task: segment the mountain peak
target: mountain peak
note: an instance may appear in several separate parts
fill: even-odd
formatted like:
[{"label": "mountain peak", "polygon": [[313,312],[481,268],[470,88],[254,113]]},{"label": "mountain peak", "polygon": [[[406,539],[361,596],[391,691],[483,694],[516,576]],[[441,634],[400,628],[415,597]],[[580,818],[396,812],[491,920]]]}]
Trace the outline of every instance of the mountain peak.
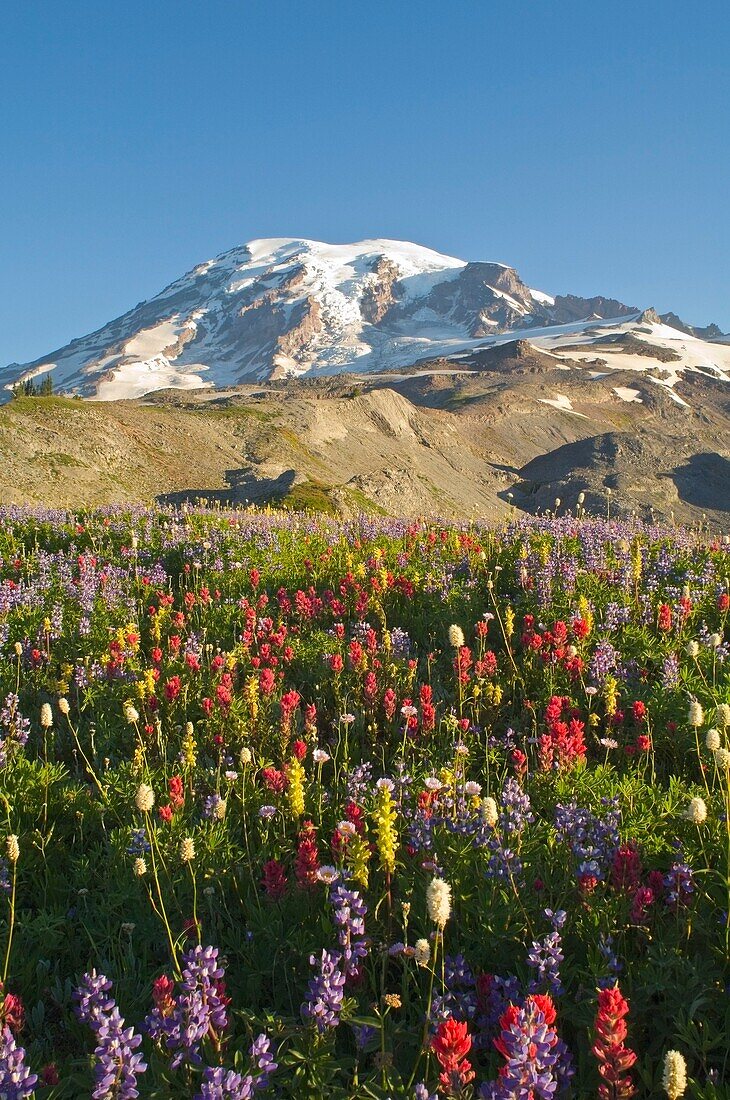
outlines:
[{"label": "mountain peak", "polygon": [[154,297],[96,331],[34,362],[5,368],[0,378],[7,391],[15,381],[52,371],[55,390],[106,399],[140,396],[161,388],[199,388],[294,375],[400,369],[426,357],[448,356],[559,326],[576,326],[636,315],[639,310],[610,298],[550,295],[527,287],[515,269],[498,262],[462,260],[410,242],[380,238],[337,244],[294,237],[257,238],[195,266]]}]

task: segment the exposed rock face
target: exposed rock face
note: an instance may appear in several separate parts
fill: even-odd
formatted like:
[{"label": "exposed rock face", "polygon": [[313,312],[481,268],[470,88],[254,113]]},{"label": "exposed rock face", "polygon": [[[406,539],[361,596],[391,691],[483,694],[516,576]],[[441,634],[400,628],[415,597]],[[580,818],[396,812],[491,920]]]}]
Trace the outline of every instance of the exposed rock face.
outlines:
[{"label": "exposed rock face", "polygon": [[683,321],[673,312],[669,312],[661,315],[661,321],[673,328],[701,339],[710,341],[717,340],[730,340],[730,334],[723,333],[719,327],[715,323],[705,326],[693,326]]},{"label": "exposed rock face", "polygon": [[564,324],[583,320],[616,318],[635,314],[640,311],[635,307],[628,306],[614,299],[598,296],[586,298],[570,294],[556,296],[552,312],[553,324]]},{"label": "exposed rock face", "polygon": [[272,373],[272,377],[278,377],[294,368],[308,367],[315,355],[316,338],[323,330],[322,313],[320,304],[316,298],[308,296],[298,306],[297,311],[298,317],[290,319],[288,331],[276,338],[277,350],[273,357],[276,370]]},{"label": "exposed rock face", "polygon": [[472,337],[488,336],[524,324],[532,315],[537,305],[531,294],[514,269],[493,263],[471,262],[453,280],[442,282],[424,299],[423,306],[440,316],[447,316],[451,321],[463,326]]},{"label": "exposed rock face", "polygon": [[401,276],[401,272],[395,263],[385,257],[380,257],[373,263],[373,279],[365,285],[362,296],[360,309],[364,321],[376,325],[381,321],[398,300],[398,281]]}]

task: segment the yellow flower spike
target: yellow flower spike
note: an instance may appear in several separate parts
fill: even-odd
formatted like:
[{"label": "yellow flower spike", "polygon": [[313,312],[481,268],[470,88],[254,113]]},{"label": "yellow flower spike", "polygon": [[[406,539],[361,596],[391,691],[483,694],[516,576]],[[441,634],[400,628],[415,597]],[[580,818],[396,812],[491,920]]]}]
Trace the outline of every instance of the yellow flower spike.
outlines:
[{"label": "yellow flower spike", "polygon": [[638,581],[640,579],[642,572],[642,562],[641,547],[639,541],[635,540],[632,546],[631,551],[632,575],[634,581]]},{"label": "yellow flower spike", "polygon": [[391,874],[395,871],[396,853],[398,838],[395,826],[397,815],[391,791],[385,783],[378,790],[375,808],[373,812],[376,832],[376,843],[380,858],[381,866],[386,873]]},{"label": "yellow flower spike", "polygon": [[347,849],[347,859],[351,869],[353,879],[364,889],[369,885],[369,873],[368,864],[371,857],[370,846],[364,836],[356,835],[349,843]]},{"label": "yellow flower spike", "polygon": [[297,819],[304,815],[305,807],[305,770],[301,763],[298,759],[294,758],[287,765],[286,772],[288,779],[287,797],[293,817]]},{"label": "yellow flower spike", "polygon": [[515,613],[512,607],[508,605],[505,610],[504,617],[504,631],[507,638],[510,638],[514,632]]},{"label": "yellow flower spike", "polygon": [[606,713],[611,716],[616,713],[618,697],[617,682],[614,677],[609,675],[606,678],[604,685],[603,694]]},{"label": "yellow flower spike", "polygon": [[259,689],[258,680],[252,676],[246,681],[245,690],[245,696],[248,703],[250,713],[252,721],[255,721],[258,715],[259,707]]},{"label": "yellow flower spike", "polygon": [[185,766],[189,768],[194,768],[197,761],[197,748],[194,733],[194,728],[192,722],[186,723],[185,731],[182,742],[182,759]]}]

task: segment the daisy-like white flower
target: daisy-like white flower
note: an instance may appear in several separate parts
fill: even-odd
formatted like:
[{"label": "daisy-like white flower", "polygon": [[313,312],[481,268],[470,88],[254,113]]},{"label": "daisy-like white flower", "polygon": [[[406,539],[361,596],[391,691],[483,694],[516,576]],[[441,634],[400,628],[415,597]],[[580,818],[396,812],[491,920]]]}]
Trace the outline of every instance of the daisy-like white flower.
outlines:
[{"label": "daisy-like white flower", "polygon": [[336,867],[329,865],[322,865],[317,869],[316,874],[317,880],[327,885],[331,885],[338,881],[340,874]]}]

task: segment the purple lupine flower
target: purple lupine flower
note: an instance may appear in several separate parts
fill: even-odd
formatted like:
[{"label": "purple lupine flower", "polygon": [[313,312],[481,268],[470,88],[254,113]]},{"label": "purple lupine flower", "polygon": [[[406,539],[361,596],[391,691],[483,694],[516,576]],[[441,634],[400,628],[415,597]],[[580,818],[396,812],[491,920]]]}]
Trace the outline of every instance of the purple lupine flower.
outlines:
[{"label": "purple lupine flower", "polygon": [[262,1032],[250,1047],[250,1054],[258,1073],[241,1074],[221,1067],[206,1067],[204,1072],[201,1091],[196,1095],[195,1100],[251,1100],[255,1093],[268,1087],[270,1075],[277,1067],[270,1053],[270,1039]]},{"label": "purple lupine flower", "polygon": [[254,1094],[254,1079],[248,1075],[244,1076],[231,1070],[226,1070],[222,1067],[207,1067],[204,1072],[201,1090],[195,1095],[195,1100],[251,1100]]},{"label": "purple lupine flower", "polygon": [[438,1092],[431,1094],[424,1082],[415,1084],[414,1095],[414,1100],[438,1100]]},{"label": "purple lupine flower", "polygon": [[38,1078],[25,1063],[25,1050],[17,1045],[15,1038],[9,1027],[3,1026],[0,1032],[0,1096],[9,1100],[24,1100],[33,1096]]},{"label": "purple lupine flower", "polygon": [[510,839],[519,843],[519,837],[525,826],[534,820],[529,797],[514,777],[509,777],[505,782],[500,799],[501,807],[497,825],[492,832],[487,845],[491,852],[487,870],[488,876],[503,880],[507,879],[518,880],[522,873],[522,864],[517,853],[510,845]]},{"label": "purple lupine flower", "polygon": [[393,627],[390,632],[391,653],[396,657],[408,657],[410,653],[411,643],[409,636],[407,632],[398,627]]},{"label": "purple lupine flower", "polygon": [[173,1070],[184,1064],[201,1065],[201,1045],[207,1034],[219,1037],[227,1025],[226,999],[224,991],[224,970],[218,963],[218,949],[211,946],[205,947],[197,946],[183,956],[182,981],[170,1013],[164,1014],[156,1006],[146,1019],[145,1026],[148,1034],[171,1054],[170,1066]]},{"label": "purple lupine flower", "polygon": [[307,997],[301,1008],[301,1015],[305,1022],[313,1021],[320,1033],[338,1026],[343,999],[346,976],[341,966],[341,955],[337,952],[329,952],[323,949],[320,961],[313,954],[310,958],[310,963],[313,967],[319,963],[319,972],[309,981]]},{"label": "purple lupine flower", "polygon": [[597,984],[598,988],[609,988],[616,984],[617,976],[622,970],[623,966],[613,949],[613,945],[614,941],[612,935],[606,935],[600,934],[598,942],[598,948],[606,963],[608,972],[607,976],[602,977],[598,979]]},{"label": "purple lupine flower", "polygon": [[611,631],[615,631],[619,626],[626,625],[630,620],[630,607],[622,606],[614,602],[608,602],[604,608],[603,625],[606,630]]},{"label": "purple lupine flower", "polygon": [[542,1100],[552,1100],[557,1088],[557,1083],[555,1074],[558,1057],[555,1049],[558,1041],[555,1029],[547,1025],[543,1013],[529,997],[523,1008],[513,1009],[502,1017],[502,1029],[494,1044],[506,1060],[500,1071],[500,1077],[496,1085],[489,1085],[480,1095],[497,1100],[525,1100],[529,1097]]},{"label": "purple lupine flower", "polygon": [[663,689],[669,689],[677,686],[679,682],[679,675],[680,665],[678,656],[675,654],[670,654],[664,659],[662,669],[661,682]]},{"label": "purple lupine flower", "polygon": [[478,1000],[479,1014],[476,1022],[480,1032],[475,1039],[475,1046],[491,1048],[492,1042],[499,1032],[499,1022],[508,1005],[519,1003],[521,999],[521,984],[515,975],[509,975],[505,978],[495,975],[482,974],[478,983]]},{"label": "purple lupine flower", "polygon": [[666,892],[665,899],[668,906],[675,909],[688,904],[694,892],[694,874],[692,869],[687,863],[677,859],[670,868],[669,872],[665,875],[664,882]]},{"label": "purple lupine flower", "polygon": [[534,821],[534,816],[531,810],[530,798],[514,777],[509,777],[504,784],[501,796],[501,811],[499,821],[499,827],[505,835],[512,835],[516,833],[521,833],[525,825]]},{"label": "purple lupine flower", "polygon": [[545,915],[550,917],[554,930],[540,939],[533,941],[531,950],[527,957],[527,964],[536,970],[536,975],[530,985],[530,992],[536,992],[547,987],[555,994],[559,995],[564,991],[559,972],[560,964],[565,959],[561,949],[562,941],[559,930],[564,925],[567,915],[565,911],[561,910],[554,914],[549,910],[545,910]]},{"label": "purple lupine flower", "polygon": [[134,1053],[143,1041],[141,1035],[135,1033],[132,1027],[125,1028],[124,1021],[114,1000],[109,994],[112,984],[105,976],[92,971],[83,976],[74,996],[78,1018],[92,1029],[97,1039],[94,1089],[91,1095],[94,1100],[133,1100],[140,1095],[137,1086],[137,1077],[147,1070],[142,1053]]},{"label": "purple lupine flower", "polygon": [[132,831],[130,842],[126,850],[128,855],[136,856],[140,856],[150,851],[151,847],[150,843],[146,837],[146,833],[144,828],[140,828]]},{"label": "purple lupine flower", "polygon": [[23,716],[19,708],[19,697],[14,693],[9,693],[6,698],[0,713],[0,767],[4,766],[7,760],[8,753],[15,749],[22,748],[27,744],[31,721]]},{"label": "purple lupine flower", "polygon": [[614,804],[603,819],[597,816],[589,810],[572,802],[568,804],[558,804],[555,809],[555,823],[558,840],[569,845],[577,862],[577,878],[591,877],[600,882],[606,879],[615,853],[620,843],[618,827],[620,815]]},{"label": "purple lupine flower", "polygon": [[352,1027],[356,1045],[358,1051],[362,1052],[376,1037],[378,1033],[377,1029],[370,1025],[359,1025],[353,1024]]},{"label": "purple lupine flower", "polygon": [[0,892],[9,895],[11,892],[11,883],[9,875],[9,869],[7,861],[4,859],[0,859]]},{"label": "purple lupine flower", "polygon": [[367,761],[354,767],[348,775],[346,793],[347,799],[359,803],[363,802],[366,795],[369,789],[372,773],[372,766],[371,762]]},{"label": "purple lupine flower", "polygon": [[364,936],[365,930],[364,918],[367,913],[367,906],[358,891],[349,889],[338,883],[331,891],[330,900],[333,906],[333,920],[338,932],[338,939],[342,952],[345,974],[349,977],[357,971],[359,960],[367,957],[368,949]]},{"label": "purple lupine flower", "polygon": [[599,641],[589,663],[589,674],[592,681],[599,685],[603,684],[608,674],[616,670],[618,666],[618,653],[614,646],[606,639]]},{"label": "purple lupine flower", "polygon": [[271,1041],[265,1033],[261,1033],[254,1041],[249,1049],[249,1053],[257,1068],[258,1074],[256,1079],[258,1083],[257,1087],[262,1088],[268,1085],[270,1076],[278,1067],[271,1052]]},{"label": "purple lupine flower", "polygon": [[470,1021],[476,1018],[478,1003],[475,978],[463,955],[459,954],[455,956],[446,956],[444,963],[444,978],[443,993],[434,995],[432,1003],[431,1020],[436,1024],[450,1017],[460,1021]]}]

